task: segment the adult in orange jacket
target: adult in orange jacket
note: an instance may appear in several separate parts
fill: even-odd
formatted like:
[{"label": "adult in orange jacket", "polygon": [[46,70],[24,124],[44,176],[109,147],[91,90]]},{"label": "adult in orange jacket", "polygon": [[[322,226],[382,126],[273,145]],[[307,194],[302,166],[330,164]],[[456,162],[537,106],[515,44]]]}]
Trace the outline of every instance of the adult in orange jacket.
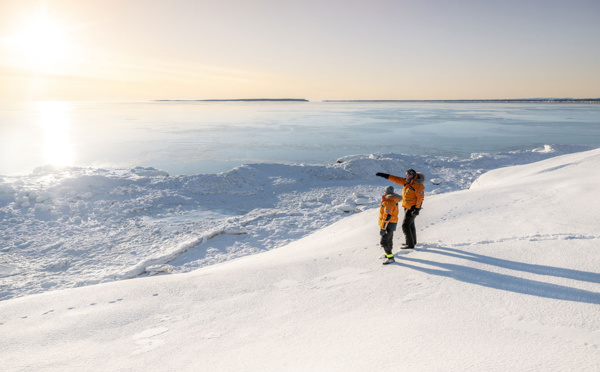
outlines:
[{"label": "adult in orange jacket", "polygon": [[376,176],[382,177],[403,186],[402,195],[402,206],[404,209],[404,217],[402,225],[402,229],[405,236],[405,243],[401,249],[412,249],[417,243],[417,239],[415,223],[415,218],[419,213],[424,199],[425,189],[424,183],[425,179],[424,175],[412,169],[407,169],[405,178],[400,177],[384,173],[376,173]]},{"label": "adult in orange jacket", "polygon": [[379,221],[381,239],[380,243],[384,250],[387,260],[382,263],[385,265],[395,262],[393,252],[392,254],[393,242],[393,235],[397,225],[399,212],[398,203],[403,198],[399,195],[394,193],[394,187],[389,186],[385,189],[385,193],[382,198],[379,215]]}]

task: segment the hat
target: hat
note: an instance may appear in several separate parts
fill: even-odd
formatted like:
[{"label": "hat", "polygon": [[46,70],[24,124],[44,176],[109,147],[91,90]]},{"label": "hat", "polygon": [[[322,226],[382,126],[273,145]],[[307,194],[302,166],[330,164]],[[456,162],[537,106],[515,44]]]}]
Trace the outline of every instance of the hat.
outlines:
[{"label": "hat", "polygon": [[387,188],[386,186],[385,193],[386,194],[393,194],[394,192],[394,187],[392,186],[388,186]]},{"label": "hat", "polygon": [[417,173],[415,170],[411,168],[412,169],[409,169],[405,172],[411,175],[412,177],[416,176],[416,172]]}]

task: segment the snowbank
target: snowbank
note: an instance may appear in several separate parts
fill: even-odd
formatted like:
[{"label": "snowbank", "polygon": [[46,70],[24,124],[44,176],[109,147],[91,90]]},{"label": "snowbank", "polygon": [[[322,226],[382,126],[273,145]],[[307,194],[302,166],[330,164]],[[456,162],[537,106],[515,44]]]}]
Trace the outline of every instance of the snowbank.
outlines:
[{"label": "snowbank", "polygon": [[0,347],[4,370],[68,371],[91,370],[198,371],[254,370],[385,371],[539,371],[595,371],[600,363],[600,300],[597,258],[598,238],[598,201],[600,166],[600,149],[558,157],[525,166],[494,170],[482,176],[471,189],[429,196],[417,223],[421,247],[411,251],[397,251],[397,264],[381,266],[375,208],[353,215],[279,249],[207,267],[186,274],[158,276],[45,293],[0,302]]}]

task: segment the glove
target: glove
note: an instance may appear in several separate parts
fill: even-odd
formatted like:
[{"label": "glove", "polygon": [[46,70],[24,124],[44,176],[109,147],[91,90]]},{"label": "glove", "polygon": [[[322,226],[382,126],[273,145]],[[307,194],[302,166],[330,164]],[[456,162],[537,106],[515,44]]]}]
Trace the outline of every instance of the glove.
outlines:
[{"label": "glove", "polygon": [[413,215],[415,216],[419,215],[420,209],[421,208],[415,208],[412,212]]},{"label": "glove", "polygon": [[381,177],[387,179],[388,179],[390,175],[385,173],[378,172],[377,174],[376,172],[376,176]]},{"label": "glove", "polygon": [[387,230],[381,229],[380,230],[380,236],[383,236],[387,234]]}]

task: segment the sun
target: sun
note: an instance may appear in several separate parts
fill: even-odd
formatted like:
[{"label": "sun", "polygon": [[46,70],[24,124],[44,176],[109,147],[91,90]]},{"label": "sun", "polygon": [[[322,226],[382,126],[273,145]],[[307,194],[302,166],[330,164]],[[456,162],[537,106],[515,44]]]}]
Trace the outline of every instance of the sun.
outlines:
[{"label": "sun", "polygon": [[15,31],[10,39],[10,43],[16,58],[20,63],[21,67],[36,70],[47,70],[66,60],[69,52],[69,45],[68,38],[63,28],[59,22],[43,14],[29,16],[23,21]]}]

